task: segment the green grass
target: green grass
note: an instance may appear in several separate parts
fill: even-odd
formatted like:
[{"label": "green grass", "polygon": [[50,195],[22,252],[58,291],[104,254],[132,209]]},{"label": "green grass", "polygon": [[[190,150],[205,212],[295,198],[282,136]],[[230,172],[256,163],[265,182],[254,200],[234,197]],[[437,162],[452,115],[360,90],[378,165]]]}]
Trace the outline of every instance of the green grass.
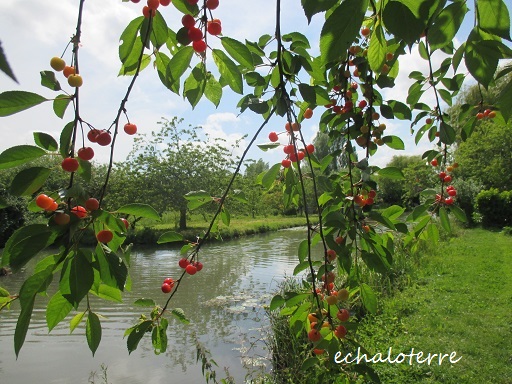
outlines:
[{"label": "green grass", "polygon": [[379,374],[383,383],[454,383],[481,383],[508,384],[512,382],[512,237],[480,229],[463,230],[448,242],[437,244],[435,249],[424,253],[411,286],[383,299],[380,314],[368,317],[362,323],[359,334],[361,343],[373,354],[379,352],[386,356],[389,347],[393,347],[393,354],[408,353],[412,349],[426,353],[455,353],[463,358],[454,365],[445,360],[442,364],[398,364],[380,363],[371,365]]}]

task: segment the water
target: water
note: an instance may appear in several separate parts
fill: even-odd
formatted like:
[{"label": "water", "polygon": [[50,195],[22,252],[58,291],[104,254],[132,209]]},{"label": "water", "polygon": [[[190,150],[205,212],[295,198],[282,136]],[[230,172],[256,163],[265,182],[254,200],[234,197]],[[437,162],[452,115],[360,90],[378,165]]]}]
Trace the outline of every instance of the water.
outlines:
[{"label": "water", "polygon": [[[112,383],[134,384],[187,383],[193,384],[205,382],[201,372],[201,366],[196,364],[195,334],[210,352],[217,363],[217,378],[224,377],[223,367],[227,367],[238,383],[242,383],[249,370],[270,370],[263,339],[267,323],[262,305],[268,304],[280,281],[291,274],[297,262],[297,248],[300,241],[305,238],[305,229],[294,229],[206,245],[199,254],[205,269],[193,276],[187,276],[174,298],[172,307],[182,308],[191,321],[191,325],[184,325],[175,320],[170,320],[168,331],[169,344],[167,353],[158,356],[154,355],[149,336],[142,339],[137,350],[128,355],[123,332],[135,323],[142,312],[148,314],[146,309],[132,305],[137,298],[152,298],[162,305],[167,297],[159,289],[165,277],[178,277],[181,270],[176,263],[180,257],[178,249],[137,249],[133,252],[130,272],[133,282],[132,292],[125,292],[123,304],[94,299],[92,305],[93,311],[103,316],[101,320],[103,331],[101,345],[93,358],[85,339],[84,321],[73,333],[69,334],[69,321],[74,312],[48,334],[43,307],[48,298],[38,298],[26,341],[17,360],[14,353],[13,338],[19,307],[13,304],[12,310],[0,312],[0,384],[21,384],[38,382],[43,384],[78,383],[88,383],[91,372],[97,372],[96,383],[100,384],[101,364],[107,366],[108,381]],[[0,284],[12,293],[17,292],[27,272],[23,272],[0,279]]]}]

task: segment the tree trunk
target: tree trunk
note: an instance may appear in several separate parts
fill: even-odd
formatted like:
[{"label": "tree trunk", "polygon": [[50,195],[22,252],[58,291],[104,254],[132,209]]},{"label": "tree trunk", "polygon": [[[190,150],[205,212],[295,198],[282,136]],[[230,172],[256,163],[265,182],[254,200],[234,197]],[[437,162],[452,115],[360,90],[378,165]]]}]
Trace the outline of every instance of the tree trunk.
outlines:
[{"label": "tree trunk", "polygon": [[187,222],[186,224],[187,218],[187,209],[185,208],[181,208],[180,211],[179,227],[182,231],[183,230],[187,228]]}]

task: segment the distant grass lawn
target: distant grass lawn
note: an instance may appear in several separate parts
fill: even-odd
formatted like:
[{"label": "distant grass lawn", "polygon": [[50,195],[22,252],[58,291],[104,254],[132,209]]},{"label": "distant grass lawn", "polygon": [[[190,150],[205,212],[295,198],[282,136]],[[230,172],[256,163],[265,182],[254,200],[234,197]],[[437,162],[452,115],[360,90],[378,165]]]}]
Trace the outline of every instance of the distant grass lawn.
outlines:
[{"label": "distant grass lawn", "polygon": [[383,300],[379,316],[366,318],[360,330],[361,342],[372,355],[380,351],[386,358],[389,346],[393,348],[393,355],[410,352],[412,348],[425,354],[456,352],[463,359],[452,365],[446,358],[441,365],[434,362],[430,365],[413,363],[410,367],[408,359],[403,364],[376,363],[372,364],[385,384],[432,383],[454,384],[475,383],[512,384],[512,237],[480,229],[460,230],[456,237],[438,245],[435,250],[422,255],[414,285]]}]

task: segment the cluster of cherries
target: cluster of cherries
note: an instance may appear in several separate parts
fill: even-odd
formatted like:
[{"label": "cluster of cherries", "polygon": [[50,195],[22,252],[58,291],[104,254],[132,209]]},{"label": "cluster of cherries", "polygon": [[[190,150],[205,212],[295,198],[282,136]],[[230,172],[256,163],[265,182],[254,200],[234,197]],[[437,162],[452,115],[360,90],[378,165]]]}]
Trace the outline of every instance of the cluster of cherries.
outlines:
[{"label": "cluster of cherries", "polygon": [[[192,42],[192,46],[195,52],[200,53],[206,52],[207,46],[202,27],[204,27],[203,18],[198,19],[200,20],[199,29],[196,25],[197,20],[191,14],[185,14],[182,18],[181,22],[186,31],[189,42]],[[220,19],[214,18],[206,22],[206,31],[213,36],[219,36],[222,32],[222,27]],[[205,7],[211,11],[217,8],[219,4],[219,0],[206,0]],[[186,0],[191,4],[196,4],[198,0]]]},{"label": "cluster of cherries", "polygon": [[[285,159],[282,160],[281,165],[285,168],[290,168],[293,162],[298,162],[304,159],[306,154],[312,154],[315,150],[314,144],[308,144],[303,148],[297,149],[290,136],[289,144],[283,146],[283,151],[286,155]],[[301,125],[297,122],[286,122],[285,127],[285,131],[280,133],[286,132],[289,135],[293,134],[301,129]],[[273,131],[269,133],[269,140],[274,143],[279,140],[279,133]],[[306,119],[310,119],[313,115],[313,111],[311,108],[307,108],[302,115]]]},{"label": "cluster of cherries", "polygon": [[[57,211],[59,208],[59,203],[53,198],[45,194],[39,194],[35,200],[36,205],[47,212],[55,212],[52,217],[54,223],[61,226],[66,225],[70,222],[70,215],[63,210]],[[85,207],[78,205],[70,209],[70,212],[80,219],[87,217],[89,213],[97,210],[101,207],[99,201],[95,198],[91,197],[85,201]],[[103,230],[100,230],[96,235],[97,240],[102,243],[109,243],[113,238],[113,232],[107,229]],[[129,222],[124,218],[120,218],[127,230],[129,227]]]},{"label": "cluster of cherries", "polygon": [[371,205],[373,204],[377,194],[375,190],[372,189],[369,191],[364,190],[360,192],[362,193],[356,195],[353,199],[354,203],[358,205],[359,207],[363,207],[367,205]]},{"label": "cluster of cherries", "polygon": [[181,268],[185,269],[185,272],[190,275],[193,275],[203,269],[203,265],[201,262],[197,261],[191,262],[186,258],[181,258],[178,263],[178,264]]},{"label": "cluster of cherries", "polygon": [[[447,205],[454,205],[454,198],[457,194],[456,189],[452,185],[446,186],[446,192],[448,196],[443,200],[443,196],[440,194],[436,194],[436,202],[439,203],[443,202]],[[453,178],[449,173],[453,171],[454,169],[458,167],[458,163],[453,163],[453,165],[446,166],[446,171],[439,171],[438,175],[443,184],[451,182]],[[435,158],[429,163],[434,167],[438,167],[438,160]]]},{"label": "cluster of cherries", "polygon": [[163,293],[170,293],[174,286],[175,285],[175,281],[171,278],[166,278],[163,282],[161,286],[161,289]]},{"label": "cluster of cherries", "polygon": [[53,57],[50,61],[50,65],[55,71],[60,72],[62,71],[64,76],[66,77],[69,85],[73,87],[77,88],[83,85],[83,80],[81,76],[77,74],[74,66],[67,66],[65,60],[59,57]]},{"label": "cluster of cherries", "polygon": [[482,112],[478,112],[475,117],[479,120],[481,120],[485,118],[492,119],[494,119],[496,116],[496,112],[492,110],[488,109],[486,109]]}]

